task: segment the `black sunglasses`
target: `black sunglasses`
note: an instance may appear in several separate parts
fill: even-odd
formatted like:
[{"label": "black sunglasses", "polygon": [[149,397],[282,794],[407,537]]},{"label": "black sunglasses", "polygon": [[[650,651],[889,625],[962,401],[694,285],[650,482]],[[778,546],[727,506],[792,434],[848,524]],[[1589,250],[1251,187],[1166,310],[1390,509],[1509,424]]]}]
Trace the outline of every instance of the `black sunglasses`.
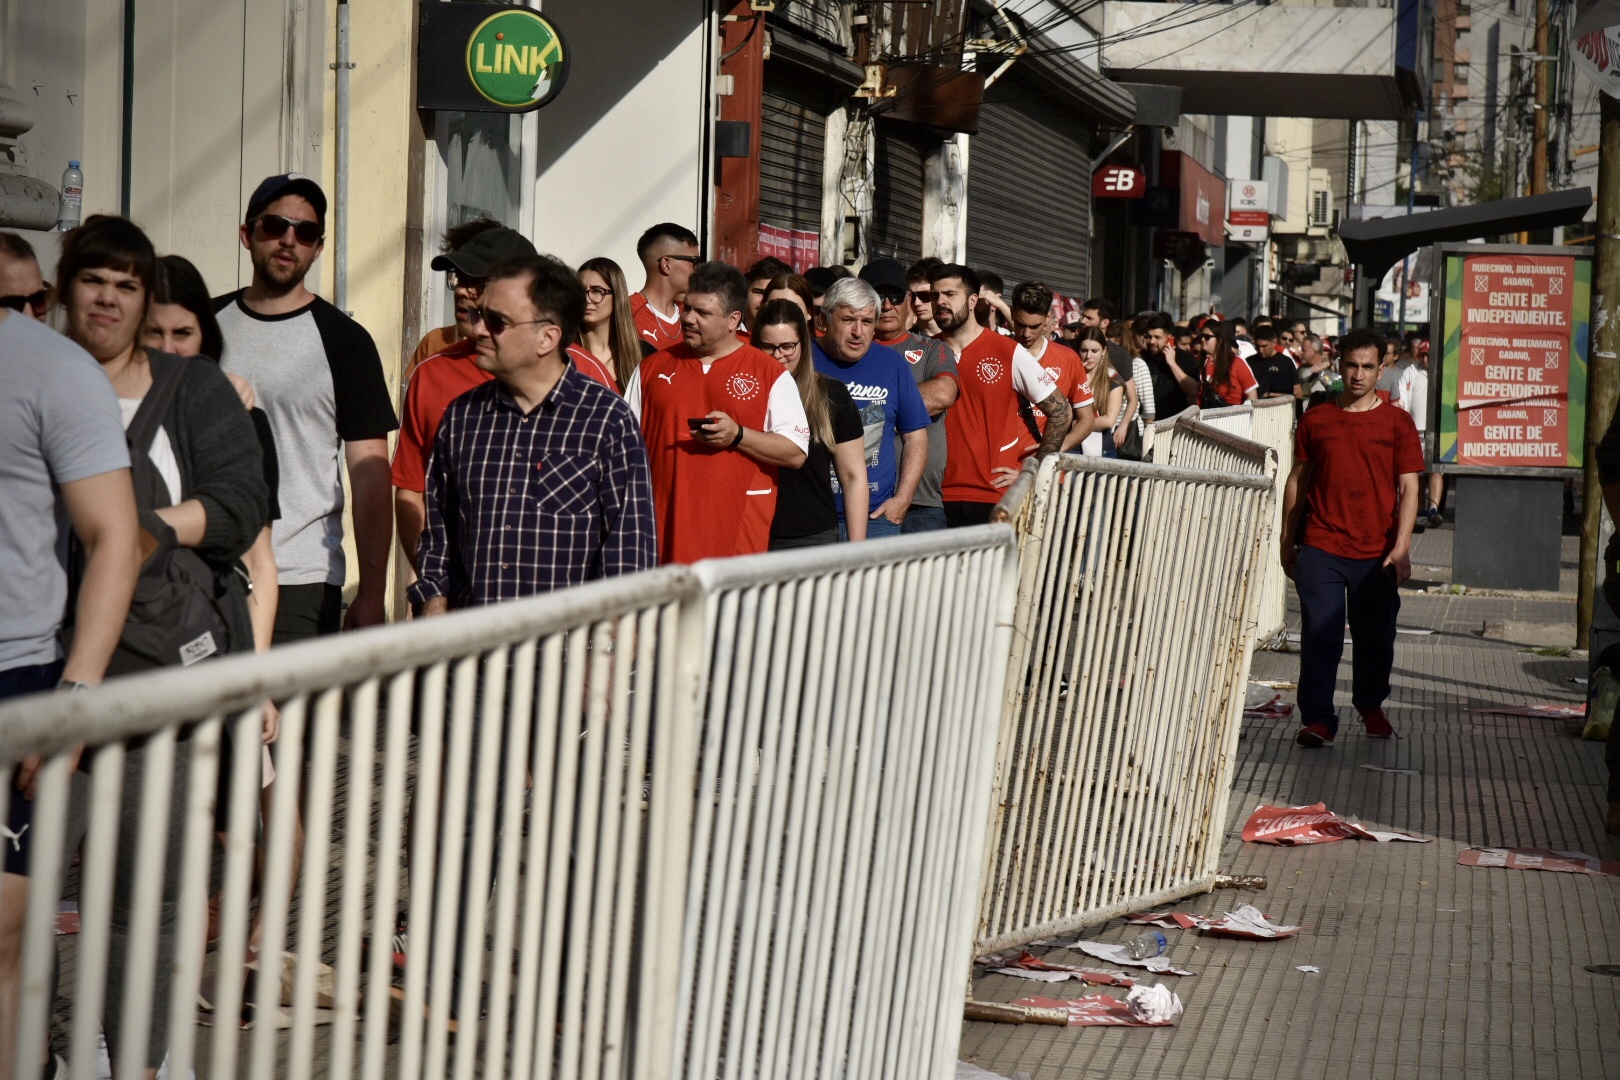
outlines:
[{"label": "black sunglasses", "polygon": [[506,317],[481,307],[473,307],[471,311],[472,322],[482,321],[491,336],[499,336],[508,328],[514,326],[548,324],[556,325],[554,320],[542,318],[534,320],[518,321],[510,320]]},{"label": "black sunglasses", "polygon": [[703,261],[701,256],[687,255],[676,255],[672,254],[664,257],[679,261],[686,262],[695,266]]},{"label": "black sunglasses", "polygon": [[0,307],[21,313],[26,308],[32,308],[37,315],[43,316],[47,310],[50,290],[48,286],[31,294],[0,296]]},{"label": "black sunglasses", "polygon": [[933,303],[938,295],[935,291],[924,291],[914,290],[911,294],[912,298],[917,301],[923,303]]},{"label": "black sunglasses", "polygon": [[882,302],[894,307],[901,307],[906,301],[908,293],[888,290],[879,290],[878,293]]},{"label": "black sunglasses", "polygon": [[259,216],[254,223],[263,238],[273,240],[280,239],[291,228],[296,241],[303,246],[313,246],[322,241],[324,234],[322,226],[317,222],[292,219],[279,215],[265,214]]}]

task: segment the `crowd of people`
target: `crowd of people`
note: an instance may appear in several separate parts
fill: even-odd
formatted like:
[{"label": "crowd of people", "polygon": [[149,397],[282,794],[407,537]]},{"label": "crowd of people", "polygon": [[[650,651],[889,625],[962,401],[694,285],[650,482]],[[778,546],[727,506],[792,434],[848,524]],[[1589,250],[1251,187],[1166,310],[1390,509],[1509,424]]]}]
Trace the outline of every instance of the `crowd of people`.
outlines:
[{"label": "crowd of people", "polygon": [[[0,232],[0,351],[11,375],[0,389],[0,698],[50,690],[71,692],[116,675],[307,640],[385,621],[385,583],[396,537],[414,575],[406,593],[417,618],[523,597],[660,565],[983,524],[1026,460],[1059,451],[1140,460],[1147,424],[1188,409],[1288,397],[1304,408],[1341,387],[1334,346],[1298,322],[1197,317],[1181,325],[1158,311],[1123,319],[1108,299],[1088,299],[1074,312],[1039,280],[1016,283],[937,259],[795,270],[771,257],[744,269],[702,258],[697,235],[676,223],[654,224],[638,240],[641,289],[608,257],[569,267],[501,223],[482,218],[449,228],[431,268],[447,275],[455,321],[426,333],[407,361],[399,415],[372,336],[305,284],[325,239],[327,199],[313,179],[290,173],[265,179],[248,201],[238,235],[253,268],[248,287],[216,297],[186,258],[164,254],[128,219],[98,214],[65,235],[52,289],[24,239]],[[0,1077],[12,1059],[36,761],[18,768],[4,819],[5,867],[0,892]],[[164,1058],[179,883],[166,873],[150,1031],[123,1032],[119,1012],[125,938],[115,932],[103,1022],[114,1055],[123,1039],[143,1037],[149,1076]],[[1410,341],[1392,354],[1377,391],[1424,425],[1427,345]],[[127,923],[143,755],[128,753],[114,928]],[[358,587],[346,607],[345,510],[352,523]],[[256,746],[266,804],[276,782],[269,754]],[[171,820],[180,827],[186,755],[180,754]],[[265,708],[262,743],[276,739],[275,707]],[[43,1076],[63,1066],[42,1046]]]}]

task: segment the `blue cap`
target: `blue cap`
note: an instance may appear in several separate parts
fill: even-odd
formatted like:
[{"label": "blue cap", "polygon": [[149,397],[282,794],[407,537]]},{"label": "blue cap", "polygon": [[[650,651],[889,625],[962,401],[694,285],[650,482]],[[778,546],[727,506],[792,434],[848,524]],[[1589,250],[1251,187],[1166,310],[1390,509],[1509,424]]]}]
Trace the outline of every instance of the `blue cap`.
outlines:
[{"label": "blue cap", "polygon": [[247,202],[246,220],[252,220],[271,203],[286,195],[298,195],[308,200],[323,223],[327,210],[327,199],[319,186],[312,178],[300,173],[292,172],[269,177],[261,182]]},{"label": "blue cap", "polygon": [[69,160],[69,168],[79,168],[81,163],[77,160]]}]

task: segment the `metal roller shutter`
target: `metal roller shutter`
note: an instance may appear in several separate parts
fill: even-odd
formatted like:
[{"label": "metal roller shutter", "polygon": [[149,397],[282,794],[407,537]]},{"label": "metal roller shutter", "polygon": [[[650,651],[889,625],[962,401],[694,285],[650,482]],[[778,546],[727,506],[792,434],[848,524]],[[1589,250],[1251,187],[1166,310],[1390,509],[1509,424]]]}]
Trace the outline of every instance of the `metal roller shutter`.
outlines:
[{"label": "metal roller shutter", "polygon": [[894,123],[879,120],[876,127],[872,214],[868,238],[868,258],[893,257],[908,264],[921,257],[922,245],[925,142]]},{"label": "metal roller shutter", "polygon": [[809,230],[820,234],[826,127],[826,115],[811,108],[768,91],[763,94],[760,160],[760,214],[762,223],[789,229]]},{"label": "metal roller shutter", "polygon": [[1037,279],[1067,297],[1086,297],[1089,284],[1090,219],[1089,128],[1074,116],[1029,95],[1033,92],[1004,82],[995,87],[981,108],[979,132],[970,139],[967,207],[966,252],[968,265],[1002,274],[1008,288],[1020,280]]}]

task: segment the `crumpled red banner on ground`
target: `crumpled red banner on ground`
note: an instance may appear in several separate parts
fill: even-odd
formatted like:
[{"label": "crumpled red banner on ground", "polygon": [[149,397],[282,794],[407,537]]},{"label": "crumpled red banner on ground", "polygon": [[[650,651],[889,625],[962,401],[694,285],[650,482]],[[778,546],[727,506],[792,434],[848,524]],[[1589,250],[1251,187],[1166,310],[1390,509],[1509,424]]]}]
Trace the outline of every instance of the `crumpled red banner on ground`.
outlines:
[{"label": "crumpled red banner on ground", "polygon": [[1105,994],[1095,994],[1072,1000],[1062,1000],[1038,996],[1023,998],[1013,1001],[1013,1005],[1064,1010],[1069,1014],[1069,1026],[1173,1026],[1173,1020],[1144,1020],[1134,1015],[1127,1001]]},{"label": "crumpled red banner on ground", "polygon": [[1305,806],[1285,807],[1259,805],[1242,828],[1243,841],[1284,846],[1294,846],[1331,842],[1347,839],[1367,839],[1380,842],[1399,841],[1427,843],[1430,839],[1399,831],[1382,831],[1369,829],[1353,821],[1345,820],[1327,809],[1323,802]]}]

